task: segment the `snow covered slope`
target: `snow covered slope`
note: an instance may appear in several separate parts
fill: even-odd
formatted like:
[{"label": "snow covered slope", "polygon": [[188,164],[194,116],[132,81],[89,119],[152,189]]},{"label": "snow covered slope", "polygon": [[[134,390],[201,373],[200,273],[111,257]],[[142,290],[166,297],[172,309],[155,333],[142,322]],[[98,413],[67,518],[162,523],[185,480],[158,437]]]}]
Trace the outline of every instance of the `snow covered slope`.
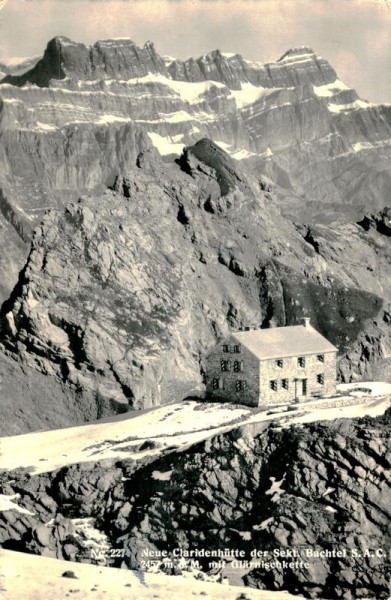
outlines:
[{"label": "snow covered slope", "polygon": [[[241,406],[215,403],[211,404],[192,401],[187,401],[110,419],[105,421],[76,427],[32,433],[0,439],[0,469],[13,469],[22,467],[35,474],[49,472],[66,465],[117,458],[139,460],[147,456],[158,456],[168,449],[182,450],[191,445],[244,424],[274,421],[286,428],[290,425],[342,418],[362,417],[366,415],[377,416],[383,414],[389,405],[389,398],[391,394],[391,384],[376,382],[364,382],[339,386],[346,396],[314,401],[299,405],[293,412],[285,406],[268,411]],[[357,394],[364,397],[357,398]]]}]

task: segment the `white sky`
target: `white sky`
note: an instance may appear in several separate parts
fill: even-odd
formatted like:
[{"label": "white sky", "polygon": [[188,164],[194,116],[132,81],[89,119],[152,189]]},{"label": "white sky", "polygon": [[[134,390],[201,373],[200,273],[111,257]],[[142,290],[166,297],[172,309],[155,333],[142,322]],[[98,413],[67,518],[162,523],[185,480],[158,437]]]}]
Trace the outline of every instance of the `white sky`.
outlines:
[{"label": "white sky", "polygon": [[41,55],[48,40],[56,35],[65,35],[77,41],[92,43],[99,39],[124,36],[131,38],[140,45],[149,39],[153,41],[159,53],[182,58],[200,55],[216,48],[229,52],[239,52],[246,58],[263,62],[275,60],[290,47],[308,45],[331,63],[344,83],[357,89],[362,98],[376,102],[391,102],[391,0],[77,0],[9,0],[2,5],[0,1],[0,57]]}]

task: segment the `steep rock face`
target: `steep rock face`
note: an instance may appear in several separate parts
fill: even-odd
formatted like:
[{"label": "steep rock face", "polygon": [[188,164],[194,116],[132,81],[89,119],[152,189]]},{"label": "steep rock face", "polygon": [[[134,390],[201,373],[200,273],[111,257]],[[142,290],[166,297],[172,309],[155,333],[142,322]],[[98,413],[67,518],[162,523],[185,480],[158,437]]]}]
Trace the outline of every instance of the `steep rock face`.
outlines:
[{"label": "steep rock face", "polygon": [[65,427],[103,418],[109,414],[118,413],[128,409],[117,402],[114,394],[105,402],[98,393],[87,394],[81,385],[64,382],[64,377],[51,375],[52,369],[48,372],[43,368],[39,370],[25,364],[16,355],[0,353],[0,385],[2,420],[1,435],[15,435],[26,432]]},{"label": "steep rock face", "polygon": [[[340,376],[345,380],[371,375],[388,364],[391,349],[388,292],[391,285],[387,266],[391,240],[376,231],[365,232],[359,224],[316,229],[296,228],[281,216],[271,192],[259,189],[265,185],[245,176],[229,156],[209,140],[203,140],[185,152],[176,165],[164,165],[153,151],[140,154],[135,169],[117,179],[114,188],[99,196],[84,197],[61,212],[49,211],[35,234],[29,259],[10,300],[3,304],[2,325],[5,347],[23,364],[49,375],[72,391],[78,403],[92,408],[86,411],[85,419],[119,410],[147,407],[202,392],[203,358],[211,346],[231,329],[294,324],[304,315],[310,316],[313,324],[341,349]],[[55,421],[56,405],[54,401],[49,422]]]},{"label": "steep rock face", "polygon": [[[286,147],[300,147],[309,160],[304,143],[316,144],[316,151],[325,159],[334,159],[322,177],[330,186],[330,174],[356,152],[362,153],[362,162],[367,162],[369,154],[379,158],[379,152],[389,139],[389,111],[358,100],[356,93],[342,84],[329,64],[307,48],[289,52],[277,62],[266,65],[249,63],[237,55],[227,57],[217,51],[196,60],[188,61],[189,65],[204,65],[198,76],[183,77],[169,66],[169,71],[150,43],[139,49],[129,39],[98,42],[90,48],[63,38],[56,38],[48,44],[43,60],[20,79],[13,79],[12,83],[22,85],[28,81],[44,87],[39,90],[31,86],[23,87],[18,91],[12,86],[2,85],[3,102],[2,117],[6,129],[34,128],[36,136],[49,135],[53,127],[62,127],[70,121],[81,125],[93,122],[95,127],[117,121],[140,121],[147,131],[155,136],[154,141],[162,151],[164,145],[172,146],[171,151],[177,153],[179,144],[188,144],[205,135],[223,143],[239,158],[256,159],[259,154],[262,162],[258,166],[287,171]],[[322,200],[344,202],[353,195],[345,191],[346,181],[336,182],[334,177],[333,187],[326,191],[319,183],[314,197],[314,189],[305,189],[315,201],[323,188]],[[302,195],[298,177],[287,186],[291,193]],[[287,174],[288,180],[297,169],[294,161]],[[387,168],[385,163],[377,169],[386,176]],[[303,171],[303,160],[297,155],[298,167]],[[314,169],[320,169],[318,162],[311,160]],[[143,99],[141,103],[136,100],[139,94]],[[44,92],[49,85],[52,92]]]},{"label": "steep rock face", "polygon": [[[28,251],[29,243],[26,242],[27,238],[25,229],[21,225],[19,221],[14,218],[12,207],[10,207],[0,190],[0,253],[3,258],[0,262],[0,303],[9,296],[18,278],[18,274],[20,269],[26,260]],[[27,236],[31,233],[27,228]]]},{"label": "steep rock face", "polygon": [[[382,277],[381,274],[388,273],[391,259],[387,222],[388,208],[379,213],[366,218],[357,225],[338,224],[328,227],[319,225],[299,228],[307,241],[314,249],[320,258],[326,261],[337,278],[342,277],[348,263],[353,288],[364,290],[384,299],[383,310],[358,333],[353,344],[348,341],[353,339],[345,327],[355,326],[356,320],[360,311],[360,303],[365,301],[358,296],[352,298],[350,308],[346,307],[341,311],[345,322],[343,335],[347,335],[346,344],[339,357],[339,368],[343,378],[350,378],[353,364],[355,377],[389,378],[391,373],[390,337],[389,324],[391,320],[389,299],[391,291],[389,276]],[[381,357],[380,361],[374,360],[374,356]]]},{"label": "steep rock face", "polygon": [[[143,130],[135,124],[128,122],[121,122],[109,127],[104,122],[96,128],[92,123],[80,128],[75,122],[60,129],[46,124],[38,127],[35,119],[31,122],[32,112],[14,98],[0,103],[1,140],[0,153],[0,223],[3,230],[7,230],[7,250],[0,257],[0,270],[6,274],[1,284],[0,295],[1,302],[7,298],[16,280],[15,274],[21,270],[27,257],[27,249],[34,229],[49,208],[60,209],[71,199],[75,199],[86,190],[102,190],[108,185],[113,184],[117,171],[124,171],[133,166],[140,151],[152,147],[151,141]],[[50,103],[56,99],[49,98],[41,103],[45,111],[56,112]],[[73,110],[69,105],[64,107],[65,114],[69,117]],[[44,99],[36,97],[37,104]],[[16,125],[21,122],[25,123],[23,127]],[[34,116],[39,119],[38,113]]]},{"label": "steep rock face", "polygon": [[[18,509],[4,512],[0,517],[0,538],[4,547],[78,561],[97,560],[86,540],[78,531],[79,519],[92,519],[97,534],[106,539],[108,548],[116,549],[118,558],[103,551],[101,556],[110,564],[145,568],[145,563],[156,562],[164,568],[160,559],[147,559],[145,552],[204,549],[213,550],[242,550],[247,561],[254,549],[264,551],[264,561],[275,560],[274,551],[279,551],[279,562],[303,560],[308,566],[295,568],[277,566],[271,570],[250,564],[235,568],[228,559],[222,567],[222,575],[233,581],[268,590],[286,590],[310,598],[343,599],[369,598],[378,600],[388,598],[389,540],[387,529],[389,521],[388,485],[390,417],[389,411],[381,417],[318,423],[285,429],[265,424],[243,426],[177,453],[172,453],[146,464],[137,470],[131,461],[109,461],[68,466],[55,472],[29,477],[20,470],[2,474],[0,493],[10,495],[19,494]],[[211,559],[200,557],[198,567],[209,572]],[[171,573],[180,574],[181,565],[174,559]],[[320,552],[318,556],[311,556],[307,550]],[[297,553],[289,558],[283,551]]]},{"label": "steep rock face", "polygon": [[149,72],[166,73],[164,60],[157,54],[152,43],[148,41],[143,48],[139,48],[132,40],[126,38],[113,40],[105,40],[96,42],[93,46],[89,47],[81,43],[76,43],[68,38],[61,36],[52,39],[48,44],[42,59],[29,71],[21,75],[9,75],[4,79],[4,83],[9,83],[20,86],[28,83],[37,85],[41,87],[47,87],[52,79],[61,79],[67,76],[78,79],[96,79],[108,77],[114,77],[119,78],[124,73],[128,78],[145,76]]}]

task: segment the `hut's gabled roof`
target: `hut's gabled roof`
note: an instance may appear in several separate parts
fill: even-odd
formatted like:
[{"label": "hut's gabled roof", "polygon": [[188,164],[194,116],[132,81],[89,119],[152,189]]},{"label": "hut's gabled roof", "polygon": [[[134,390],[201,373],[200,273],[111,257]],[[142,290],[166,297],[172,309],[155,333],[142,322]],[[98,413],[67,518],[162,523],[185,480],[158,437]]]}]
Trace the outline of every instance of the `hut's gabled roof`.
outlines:
[{"label": "hut's gabled roof", "polygon": [[278,327],[266,329],[261,329],[237,332],[231,334],[234,339],[261,360],[313,354],[320,354],[330,352],[338,352],[337,348],[315,329],[310,325],[295,325],[297,326]]}]

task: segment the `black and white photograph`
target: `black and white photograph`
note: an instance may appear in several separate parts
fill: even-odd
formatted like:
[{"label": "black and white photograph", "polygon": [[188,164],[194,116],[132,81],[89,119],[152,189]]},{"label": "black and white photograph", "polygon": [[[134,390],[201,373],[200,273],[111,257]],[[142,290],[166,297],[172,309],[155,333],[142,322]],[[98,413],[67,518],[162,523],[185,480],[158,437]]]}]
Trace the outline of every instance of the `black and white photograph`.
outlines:
[{"label": "black and white photograph", "polygon": [[0,0],[0,600],[389,600],[391,568],[390,409],[391,389],[391,0]]}]

